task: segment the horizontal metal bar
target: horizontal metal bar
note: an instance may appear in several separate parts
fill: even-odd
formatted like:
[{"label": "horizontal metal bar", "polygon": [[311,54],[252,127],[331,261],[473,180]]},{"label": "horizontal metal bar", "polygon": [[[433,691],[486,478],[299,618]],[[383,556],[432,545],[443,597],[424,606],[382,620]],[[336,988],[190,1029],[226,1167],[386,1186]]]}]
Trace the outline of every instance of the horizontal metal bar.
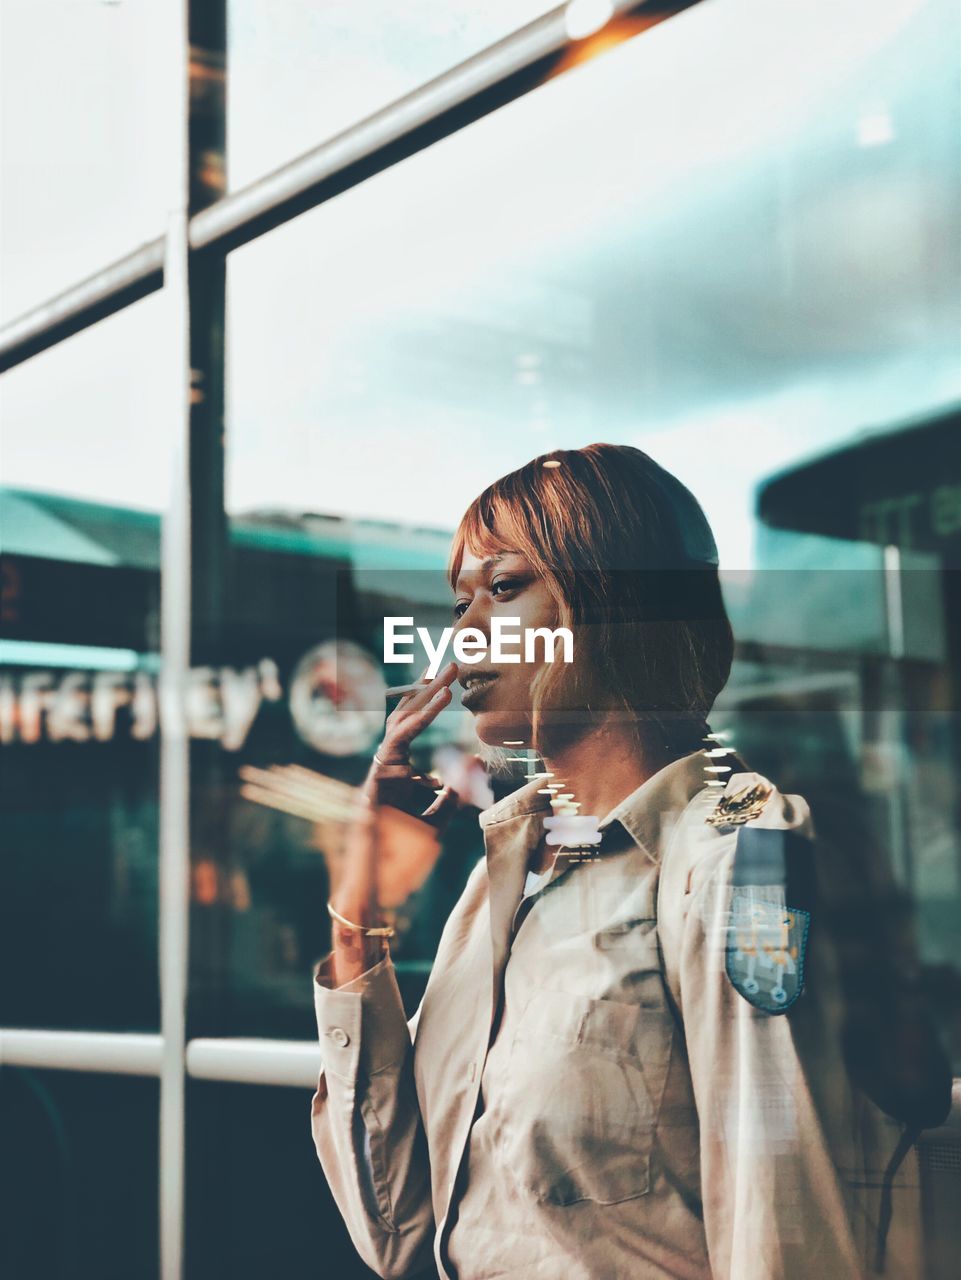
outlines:
[{"label": "horizontal metal bar", "polygon": [[[452,132],[499,104],[484,100],[482,109],[468,116],[462,111],[470,102],[481,103],[485,95],[565,50],[571,43],[566,24],[567,4],[556,8],[371,115],[293,161],[195,215],[190,225],[190,246],[200,249],[226,239],[230,248],[262,232],[266,218],[273,226],[328,197],[323,185],[380,156],[382,161],[356,180],[404,157],[386,152],[405,138],[411,143],[402,154],[409,154],[448,132]],[[621,0],[611,6],[615,14],[638,8],[637,0]],[[532,82],[519,83],[505,101],[533,87]],[[669,7],[671,12],[688,7],[686,3],[647,6],[653,10]],[[446,129],[436,130],[437,123],[461,109]],[[430,137],[416,136],[428,126],[436,126]]]},{"label": "horizontal metal bar", "polygon": [[148,243],[0,329],[0,373],[162,287],[165,237],[161,237]]},{"label": "horizontal metal bar", "polygon": [[118,1033],[2,1028],[0,1032],[0,1066],[19,1066],[159,1077],[161,1060],[162,1037],[158,1034]]},{"label": "horizontal metal bar", "polygon": [[[163,1038],[160,1034],[116,1033],[5,1028],[0,1029],[0,1066],[18,1066],[160,1077]],[[244,1038],[197,1038],[188,1043],[185,1056],[187,1074],[195,1078],[230,1082],[315,1088],[321,1065],[319,1042]]]},{"label": "horizontal metal bar", "polygon": [[[162,1036],[136,1033],[111,1033],[4,1028],[0,1030],[0,1066],[19,1066],[159,1077]],[[235,1083],[315,1089],[322,1064],[319,1042],[245,1038],[198,1038],[189,1042],[186,1049],[186,1071],[192,1078]],[[918,1144],[961,1143],[961,1077],[953,1081],[951,1112],[942,1126],[922,1132]]]},{"label": "horizontal metal bar", "polygon": [[186,1046],[186,1071],[192,1078],[253,1084],[315,1088],[321,1068],[320,1042],[236,1038],[232,1039],[194,1039]]},{"label": "horizontal metal bar", "polygon": [[[566,26],[567,5],[562,5],[380,110],[302,156],[195,215],[189,227],[191,249],[228,252],[459,129],[537,86],[561,65],[561,58],[572,45]],[[164,240],[162,236],[0,329],[0,373],[163,286]],[[614,18],[635,12],[643,15],[643,26],[653,26],[700,2],[696,0],[613,0]]]}]

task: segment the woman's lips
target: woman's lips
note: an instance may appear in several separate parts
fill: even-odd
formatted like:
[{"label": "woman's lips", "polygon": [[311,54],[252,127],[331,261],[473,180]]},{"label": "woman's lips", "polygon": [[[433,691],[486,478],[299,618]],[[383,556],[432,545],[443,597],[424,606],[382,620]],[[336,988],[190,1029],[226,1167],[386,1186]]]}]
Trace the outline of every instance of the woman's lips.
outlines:
[{"label": "woman's lips", "polygon": [[487,697],[494,682],[498,677],[498,673],[477,673],[468,676],[465,682],[465,690],[461,698],[462,706],[469,710],[473,710]]}]

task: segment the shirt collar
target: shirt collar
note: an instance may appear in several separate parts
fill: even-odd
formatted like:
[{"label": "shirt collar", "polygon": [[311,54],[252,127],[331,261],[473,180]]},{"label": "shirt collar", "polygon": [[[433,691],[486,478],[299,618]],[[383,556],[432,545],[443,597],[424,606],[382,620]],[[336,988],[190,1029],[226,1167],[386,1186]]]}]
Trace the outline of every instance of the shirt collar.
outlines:
[{"label": "shirt collar", "polygon": [[[615,821],[619,821],[641,849],[654,861],[658,861],[662,834],[673,825],[673,820],[708,783],[705,767],[710,761],[703,751],[699,750],[672,762],[653,775],[615,806],[597,825],[602,832]],[[543,789],[543,779],[535,779],[480,813],[479,820],[482,829],[497,828],[530,816],[550,813],[549,796],[540,794]],[[540,838],[539,824],[533,824],[531,835]]]},{"label": "shirt collar", "polygon": [[549,796],[537,794],[544,789],[544,779],[536,779],[506,796],[480,813],[479,822],[482,828],[506,821],[542,811],[549,812]]},{"label": "shirt collar", "polygon": [[700,750],[671,762],[649,778],[618,804],[597,825],[602,832],[617,820],[652,861],[659,861],[663,835],[673,829],[677,817],[697,795],[706,789],[709,781],[705,768],[711,761],[704,751]]}]

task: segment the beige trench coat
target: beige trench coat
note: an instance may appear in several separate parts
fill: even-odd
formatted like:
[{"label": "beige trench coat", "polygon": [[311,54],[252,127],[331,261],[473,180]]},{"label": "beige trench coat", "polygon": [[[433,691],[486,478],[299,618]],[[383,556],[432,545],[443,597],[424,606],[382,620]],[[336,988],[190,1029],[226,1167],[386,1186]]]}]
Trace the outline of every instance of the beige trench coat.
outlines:
[{"label": "beige trench coat", "polygon": [[[542,840],[546,801],[533,782],[481,814],[485,851],[447,923],[421,1006],[407,1022],[389,957],[353,983],[331,990],[328,956],[315,967],[313,989],[323,1067],[311,1105],[311,1129],[318,1157],[360,1256],[383,1278],[414,1275],[433,1260],[446,1280],[557,1280],[684,1277],[724,1280],[838,1279],[871,1275],[882,1170],[897,1141],[898,1129],[849,1086],[835,1043],[838,1005],[830,944],[816,932],[808,949],[807,988],[789,1016],[768,1016],[735,991],[723,968],[736,830],[707,823],[720,791],[707,785],[707,758],[699,751],[659,771],[600,822],[606,838],[595,858],[580,862],[561,852],[544,883],[524,897],[528,860]],[[921,1274],[918,1252],[918,1174],[912,1152],[896,1178],[885,1277],[912,1279]],[[754,824],[812,833],[804,800],[774,792]],[[759,776],[733,776],[728,792]]]}]

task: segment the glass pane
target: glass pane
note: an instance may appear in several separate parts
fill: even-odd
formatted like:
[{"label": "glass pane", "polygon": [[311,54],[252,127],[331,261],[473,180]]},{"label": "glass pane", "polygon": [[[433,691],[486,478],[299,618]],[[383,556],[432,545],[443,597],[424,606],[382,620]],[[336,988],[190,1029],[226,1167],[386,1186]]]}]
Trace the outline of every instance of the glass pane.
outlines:
[{"label": "glass pane", "polygon": [[164,301],[158,293],[5,374],[0,383],[3,432],[0,501],[0,548],[3,554],[3,638],[0,642],[0,801],[4,828],[0,878],[0,1025],[153,1029],[158,1026],[157,895],[159,568],[159,512],[167,496],[169,429],[162,362]]},{"label": "glass pane", "polygon": [[147,1280],[158,1275],[158,1084],[156,1080],[4,1066],[0,1074],[0,1225],[0,1273],[7,1277],[35,1277],[39,1280],[126,1280],[133,1276]]},{"label": "glass pane", "polygon": [[0,49],[0,114],[3,120],[1,176],[3,232],[0,265],[0,320],[13,318],[163,232],[171,170],[172,120],[166,107],[172,67],[166,55],[172,14],[162,4],[64,3],[60,0],[4,0]]},{"label": "glass pane", "polygon": [[447,5],[435,0],[416,0],[400,8],[389,0],[368,0],[361,8],[349,0],[330,0],[319,6],[303,1],[279,6],[267,0],[230,0],[228,12],[228,94],[229,186],[235,190],[302,153],[553,8],[548,0],[498,0]]},{"label": "glass pane", "polygon": [[[227,600],[229,648],[222,662],[195,672],[215,708],[214,740],[194,753],[194,806],[198,815],[193,844],[190,1035],[265,1035],[308,1040],[317,1032],[312,1007],[303,1000],[303,977],[329,946],[329,921],[324,907],[342,855],[353,802],[383,725],[385,674],[381,657],[383,611],[416,606],[423,623],[437,626],[449,613],[446,583],[440,570],[351,567],[357,544],[343,543],[343,532],[283,530],[284,522],[257,515],[232,522],[229,579],[239,587]],[[422,991],[443,925],[481,851],[475,817],[469,814],[449,828],[442,843],[419,823],[396,816],[396,834],[416,849],[416,868],[384,887],[399,932],[393,946],[403,997],[412,1014]],[[417,744],[424,764],[462,770],[468,764],[476,803],[487,804],[493,794],[484,772],[464,753],[455,717],[433,727]],[[396,525],[377,532],[378,544],[359,536],[359,556],[375,547],[410,554]],[[424,559],[439,560],[435,536],[423,539]]]},{"label": "glass pane", "polygon": [[311,1096],[303,1090],[188,1080],[186,1273],[216,1280],[260,1280],[265,1275],[280,1274],[287,1280],[311,1280],[328,1276],[343,1280],[366,1280],[374,1275],[357,1257],[319,1167],[309,1135],[303,1140]]},{"label": "glass pane", "polygon": [[[570,71],[537,91],[230,256],[228,286],[228,507],[236,540],[256,527],[290,577],[288,609],[246,573],[242,616],[259,619],[258,654],[276,654],[284,689],[310,646],[337,635],[367,650],[361,681],[397,683],[396,672],[380,668],[377,641],[322,616],[317,575],[349,560],[358,598],[371,551],[413,569],[417,552],[442,565],[446,539],[470,500],[489,482],[541,452],[600,439],[639,446],[679,476],[701,500],[717,536],[740,646],[735,674],[718,715],[787,786],[858,796],[851,822],[868,823],[888,850],[897,885],[912,898],[925,973],[961,1064],[958,794],[957,492],[955,404],[961,396],[959,105],[953,78],[959,14],[950,2],[887,4],[867,26],[856,3],[785,9],[747,1],[697,8]],[[278,1010],[324,945],[320,869],[307,907],[299,871],[327,838],[309,819],[268,813],[270,796],[247,793],[248,804],[262,807],[260,834],[227,840],[235,856],[276,874],[250,901],[275,949],[302,911],[312,946],[291,949],[269,983]],[[348,757],[295,733],[265,746],[257,766],[308,767],[315,786],[358,781],[375,735]],[[788,502],[771,481],[816,454],[858,445]],[[925,535],[897,535],[876,522],[901,497],[927,521]],[[392,592],[400,615],[428,607],[408,582]],[[468,744],[459,708],[438,720],[450,744]],[[235,986],[245,971],[240,955],[215,948]],[[829,484],[852,519],[838,522],[823,504]],[[882,450],[881,437],[904,428],[903,445]]]},{"label": "glass pane", "polygon": [[[640,441],[704,495],[727,565],[746,568],[755,558],[751,495],[757,477],[864,429],[879,428],[957,398],[959,181],[950,48],[958,21],[951,3],[886,5],[883,21],[866,29],[848,4],[826,8],[814,38],[809,19],[752,4],[700,7],[547,84],[536,92],[233,255],[230,266],[230,510],[280,503],[290,508],[449,526],[477,489],[476,457],[493,476],[538,449],[601,437]],[[750,439],[722,488],[712,483],[719,460]],[[396,485],[395,465],[412,471]]]}]

